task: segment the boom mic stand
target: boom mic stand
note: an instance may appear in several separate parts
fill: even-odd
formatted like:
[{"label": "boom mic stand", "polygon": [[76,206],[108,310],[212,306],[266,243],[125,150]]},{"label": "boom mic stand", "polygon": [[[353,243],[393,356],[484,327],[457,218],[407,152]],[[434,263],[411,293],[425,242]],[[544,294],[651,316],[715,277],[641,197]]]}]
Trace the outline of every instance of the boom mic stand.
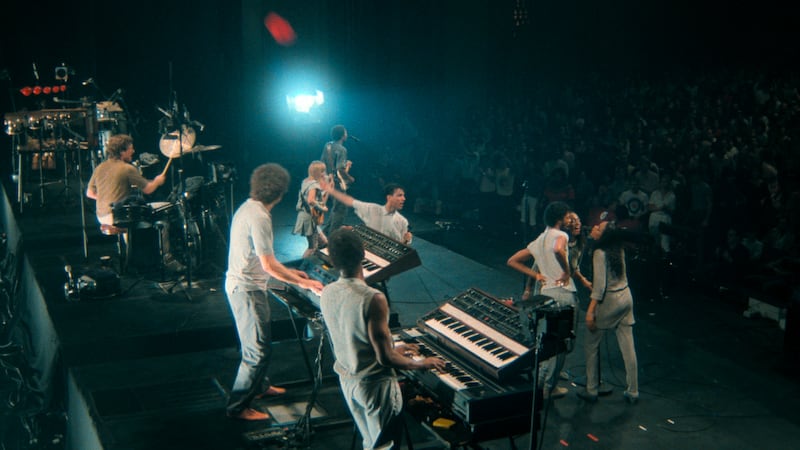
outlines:
[{"label": "boom mic stand", "polygon": [[193,301],[190,293],[193,283],[192,279],[193,259],[197,250],[190,227],[193,219],[190,216],[191,212],[186,203],[186,183],[184,175],[184,165],[183,160],[184,150],[183,146],[184,140],[184,124],[180,119],[176,119],[179,115],[177,97],[176,93],[172,91],[172,98],[170,102],[172,106],[172,111],[168,114],[162,111],[168,118],[170,127],[177,127],[177,143],[178,147],[176,155],[174,146],[171,147],[170,160],[178,159],[179,166],[177,172],[178,179],[176,184],[174,181],[174,165],[171,172],[173,180],[173,185],[177,185],[178,196],[177,194],[176,203],[181,221],[183,239],[183,243],[185,247],[185,266],[183,278],[186,282],[186,288],[183,287],[180,277],[166,292],[171,293],[175,287],[180,286],[189,301]]},{"label": "boom mic stand", "polygon": [[184,164],[183,160],[184,150],[183,146],[184,132],[184,124],[180,118],[178,103],[177,98],[177,94],[173,90],[172,108],[173,106],[172,117],[174,120],[173,125],[178,129],[178,141],[177,139],[179,164],[178,175],[178,187],[179,197],[177,202],[181,219],[182,228],[184,243],[186,247],[185,270],[185,275],[188,289],[191,290],[192,286],[192,279],[193,259],[195,248],[189,228],[191,220],[189,216],[190,212],[186,204],[186,186],[184,174]]}]

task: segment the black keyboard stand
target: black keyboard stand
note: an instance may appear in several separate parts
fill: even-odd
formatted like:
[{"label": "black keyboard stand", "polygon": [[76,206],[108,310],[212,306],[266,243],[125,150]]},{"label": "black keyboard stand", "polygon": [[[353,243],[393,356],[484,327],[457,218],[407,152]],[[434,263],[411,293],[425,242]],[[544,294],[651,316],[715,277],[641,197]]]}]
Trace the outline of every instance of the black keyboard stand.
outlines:
[{"label": "black keyboard stand", "polygon": [[296,445],[305,447],[309,445],[311,433],[311,417],[323,380],[322,368],[323,356],[323,351],[325,343],[325,338],[327,334],[327,329],[320,313],[311,323],[319,332],[319,343],[312,373],[312,390],[304,414],[296,423],[294,427],[289,433],[290,438]]}]

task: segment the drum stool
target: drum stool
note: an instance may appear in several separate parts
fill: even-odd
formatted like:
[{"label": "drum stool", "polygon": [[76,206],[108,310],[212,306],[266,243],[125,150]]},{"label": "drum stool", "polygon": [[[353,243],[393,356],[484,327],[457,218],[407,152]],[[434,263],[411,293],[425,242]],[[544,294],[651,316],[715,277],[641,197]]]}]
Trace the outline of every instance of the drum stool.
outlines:
[{"label": "drum stool", "polygon": [[117,236],[117,251],[119,259],[120,269],[120,274],[124,274],[127,266],[127,246],[125,237],[128,232],[126,228],[117,227],[113,225],[101,224],[100,229],[101,233],[106,236]]}]

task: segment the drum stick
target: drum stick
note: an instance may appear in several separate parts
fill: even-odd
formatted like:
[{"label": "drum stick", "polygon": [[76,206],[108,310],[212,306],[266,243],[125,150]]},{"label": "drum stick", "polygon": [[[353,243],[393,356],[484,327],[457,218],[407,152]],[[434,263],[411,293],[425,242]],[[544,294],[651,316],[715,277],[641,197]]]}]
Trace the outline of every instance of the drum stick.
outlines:
[{"label": "drum stick", "polygon": [[170,157],[168,161],[163,170],[161,175],[165,175],[171,163],[174,158],[172,157]]}]

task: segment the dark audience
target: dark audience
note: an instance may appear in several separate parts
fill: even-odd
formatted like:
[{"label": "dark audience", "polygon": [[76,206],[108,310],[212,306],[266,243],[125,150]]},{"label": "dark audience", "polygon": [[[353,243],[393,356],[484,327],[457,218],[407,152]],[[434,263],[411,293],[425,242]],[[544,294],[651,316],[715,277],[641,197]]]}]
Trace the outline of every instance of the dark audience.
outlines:
[{"label": "dark audience", "polygon": [[[567,201],[589,226],[595,225],[600,211],[614,212],[621,227],[627,225],[651,240],[652,254],[681,263],[693,273],[713,274],[721,282],[751,283],[756,289],[764,280],[794,282],[785,270],[797,267],[800,220],[800,190],[797,184],[800,123],[800,79],[791,74],[761,75],[721,70],[715,73],[689,74],[663,74],[657,78],[614,78],[593,74],[582,79],[559,81],[559,85],[538,85],[527,94],[470,108],[455,128],[458,136],[446,136],[439,164],[429,164],[429,179],[439,180],[435,191],[446,207],[439,213],[460,221],[476,220],[488,233],[498,219],[515,221],[513,230],[542,226],[541,213],[550,201]],[[658,208],[646,198],[655,191],[674,194],[674,207],[667,218],[649,219]],[[514,169],[513,189],[503,189],[511,197],[498,200],[498,174],[506,168]],[[731,278],[727,272],[741,270],[743,254],[747,254],[745,277]],[[534,221],[524,216],[531,204],[536,206]],[[739,242],[731,246],[731,234]]]}]

